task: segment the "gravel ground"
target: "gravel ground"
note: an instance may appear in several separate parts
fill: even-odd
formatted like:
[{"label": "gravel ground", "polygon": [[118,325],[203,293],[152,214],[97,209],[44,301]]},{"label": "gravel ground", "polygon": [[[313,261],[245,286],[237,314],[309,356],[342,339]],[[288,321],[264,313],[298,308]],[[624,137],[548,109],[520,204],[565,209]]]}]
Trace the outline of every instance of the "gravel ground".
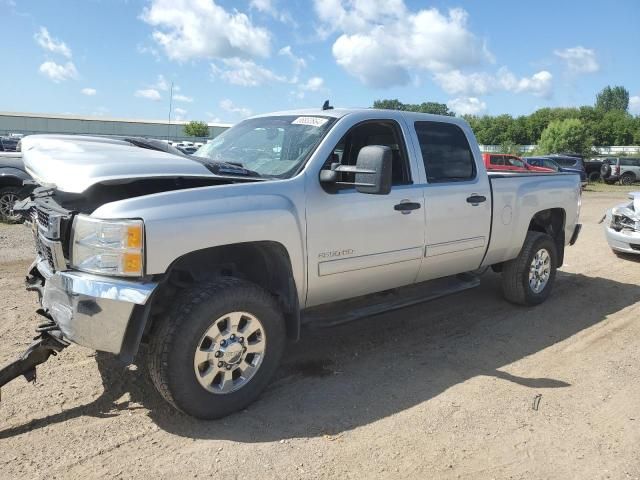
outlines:
[{"label": "gravel ground", "polygon": [[[143,367],[122,368],[112,358],[78,347],[69,348],[41,367],[35,386],[19,379],[4,388],[0,411],[0,478],[203,478],[462,478],[479,479],[502,478],[613,479],[640,478],[640,321],[640,263],[611,254],[598,222],[605,209],[625,199],[622,193],[586,193],[583,205],[583,232],[576,246],[569,248],[552,297],[538,308],[519,308],[501,300],[498,276],[488,272],[479,288],[433,302],[330,329],[306,331],[302,341],[289,347],[279,375],[256,404],[221,421],[199,422],[168,409],[151,388]],[[34,297],[23,290],[22,278],[31,260],[30,234],[25,227],[1,225],[0,230],[0,364],[21,353],[31,337],[36,318]]]}]

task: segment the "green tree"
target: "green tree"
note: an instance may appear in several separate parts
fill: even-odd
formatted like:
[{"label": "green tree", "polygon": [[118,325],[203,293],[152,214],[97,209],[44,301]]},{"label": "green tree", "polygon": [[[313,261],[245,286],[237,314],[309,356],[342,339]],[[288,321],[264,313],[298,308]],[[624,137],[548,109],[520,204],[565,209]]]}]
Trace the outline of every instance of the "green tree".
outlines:
[{"label": "green tree", "polygon": [[539,153],[546,154],[550,153],[573,152],[585,155],[590,154],[593,141],[587,134],[587,130],[582,122],[576,118],[552,121],[542,133],[538,147]]},{"label": "green tree", "polygon": [[209,130],[208,126],[206,122],[198,121],[191,121],[185,125],[184,130],[185,135],[190,136],[203,138],[209,136]]},{"label": "green tree", "polygon": [[629,104],[629,92],[623,86],[614,86],[616,87],[607,86],[597,94],[596,101],[596,108],[597,108],[606,112],[613,110],[617,110],[626,112]]},{"label": "green tree", "polygon": [[434,102],[424,102],[420,104],[405,104],[396,99],[386,99],[382,100],[376,100],[373,104],[373,108],[382,109],[388,109],[423,113],[427,113],[450,116],[454,116],[454,112],[450,111],[446,104]]}]

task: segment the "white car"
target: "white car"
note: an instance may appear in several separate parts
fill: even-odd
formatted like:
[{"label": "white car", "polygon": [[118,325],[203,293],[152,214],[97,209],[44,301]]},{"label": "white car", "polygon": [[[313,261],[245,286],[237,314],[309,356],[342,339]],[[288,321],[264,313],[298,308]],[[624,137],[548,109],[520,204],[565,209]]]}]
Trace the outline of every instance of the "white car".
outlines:
[{"label": "white car", "polygon": [[608,210],[604,219],[606,237],[609,245],[614,252],[619,253],[631,253],[640,254],[640,192],[632,192],[628,195],[632,202],[619,205]]}]

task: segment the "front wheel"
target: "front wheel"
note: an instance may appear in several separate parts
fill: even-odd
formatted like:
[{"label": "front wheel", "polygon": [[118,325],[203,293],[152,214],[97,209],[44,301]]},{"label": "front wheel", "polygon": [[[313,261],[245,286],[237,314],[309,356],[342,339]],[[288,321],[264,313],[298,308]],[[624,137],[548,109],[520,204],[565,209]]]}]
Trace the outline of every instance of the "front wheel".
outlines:
[{"label": "front wheel", "polygon": [[170,313],[153,329],[149,352],[148,365],[151,377],[158,391],[170,404],[187,414],[202,419],[219,418],[244,408],[256,399],[268,383],[280,362],[285,343],[285,327],[282,314],[274,298],[266,291],[254,284],[235,278],[227,277],[198,286],[178,296]]},{"label": "front wheel", "polygon": [[19,199],[18,195],[21,189],[20,187],[9,187],[0,188],[0,221],[11,223],[18,223],[22,221],[22,216],[14,212],[14,204]]},{"label": "front wheel", "polygon": [[530,231],[527,235],[520,253],[516,258],[503,264],[502,277],[502,285],[505,298],[513,303],[530,306],[539,304],[545,301],[552,289],[556,274],[558,259],[556,244],[550,236],[545,233]]}]

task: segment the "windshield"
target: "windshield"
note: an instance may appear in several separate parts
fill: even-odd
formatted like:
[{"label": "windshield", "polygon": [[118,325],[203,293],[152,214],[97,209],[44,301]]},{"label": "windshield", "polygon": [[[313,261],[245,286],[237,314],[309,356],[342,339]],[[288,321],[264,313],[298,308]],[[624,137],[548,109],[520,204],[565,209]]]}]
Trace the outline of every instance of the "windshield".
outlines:
[{"label": "windshield", "polygon": [[278,116],[264,117],[246,120],[236,125],[197,150],[194,155],[215,161],[237,164],[262,176],[271,177],[287,178],[295,174],[299,168],[308,158],[335,120],[334,118],[317,116],[297,116]]}]

